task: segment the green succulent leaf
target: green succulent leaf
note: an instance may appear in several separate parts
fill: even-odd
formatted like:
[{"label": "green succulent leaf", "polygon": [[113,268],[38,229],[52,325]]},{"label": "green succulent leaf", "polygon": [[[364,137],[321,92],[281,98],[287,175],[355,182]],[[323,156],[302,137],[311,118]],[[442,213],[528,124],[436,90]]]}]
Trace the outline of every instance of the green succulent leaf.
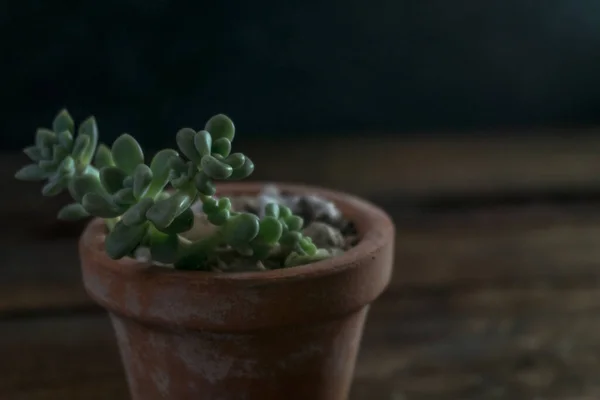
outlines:
[{"label": "green succulent leaf", "polygon": [[298,216],[294,215],[289,215],[291,216],[284,217],[283,220],[290,231],[298,231],[303,228],[302,227],[304,222],[302,218]]},{"label": "green succulent leaf", "polygon": [[154,156],[150,165],[150,168],[152,172],[152,181],[146,192],[147,196],[153,197],[163,190],[167,183],[168,183],[170,170],[170,160],[173,158],[178,158],[178,154],[175,150],[169,149],[165,149],[160,151]]},{"label": "green succulent leaf", "polygon": [[159,229],[165,229],[172,223],[174,219],[192,205],[195,198],[191,190],[180,190],[171,196],[163,200],[158,201],[150,208],[146,214],[146,217]]},{"label": "green succulent leaf", "polygon": [[45,179],[48,177],[48,173],[42,169],[39,165],[35,164],[31,164],[21,168],[20,170],[16,172],[15,177],[17,179],[25,181],[40,181]]},{"label": "green succulent leaf", "polygon": [[279,218],[280,208],[279,210],[279,205],[276,203],[268,203],[265,207],[265,215],[270,217]]},{"label": "green succulent leaf", "polygon": [[138,225],[146,221],[146,213],[154,203],[154,200],[150,198],[143,198],[136,204],[131,207],[123,214],[122,219],[123,223],[129,226]]},{"label": "green succulent leaf", "polygon": [[164,228],[160,228],[160,232],[161,231],[168,234],[177,234],[182,233],[188,231],[193,227],[194,223],[194,213],[189,207],[176,217],[174,219],[172,223]]},{"label": "green succulent leaf", "polygon": [[95,166],[100,169],[107,167],[114,166],[115,164],[113,160],[110,148],[104,144],[99,144],[94,160]]},{"label": "green succulent leaf", "polygon": [[150,236],[150,250],[153,260],[160,262],[169,264],[175,262],[178,253],[179,245],[179,240],[176,234],[165,234],[155,231]]},{"label": "green succulent leaf", "polygon": [[302,252],[309,255],[314,255],[317,251],[317,246],[313,244],[311,239],[308,237],[304,237],[298,242],[298,246],[301,251]]},{"label": "green succulent leaf", "polygon": [[65,131],[74,132],[74,122],[72,118],[66,109],[62,109],[56,116],[53,121],[52,127],[54,132],[61,132]]},{"label": "green succulent leaf", "polygon": [[69,131],[61,131],[57,136],[58,144],[64,148],[69,152],[71,152],[73,145],[73,136],[71,132]]},{"label": "green succulent leaf", "polygon": [[220,209],[218,210],[213,212],[209,214],[207,214],[207,218],[213,225],[220,226],[227,222],[229,220],[230,216],[230,211],[225,209]]},{"label": "green succulent leaf", "polygon": [[99,217],[106,218],[113,218],[121,215],[122,211],[105,195],[100,194],[95,192],[89,192],[83,196],[82,200],[82,204],[85,210],[92,215]]},{"label": "green succulent leaf", "polygon": [[87,136],[89,140],[85,149],[82,155],[82,161],[87,164],[91,161],[95,153],[98,142],[98,130],[97,123],[95,117],[90,116],[80,124],[78,131],[78,136]]},{"label": "green succulent leaf", "polygon": [[202,157],[196,148],[195,143],[195,139],[196,133],[193,129],[189,128],[183,128],[177,132],[176,137],[176,141],[179,148],[182,153],[191,161],[196,164],[200,164]]},{"label": "green succulent leaf", "polygon": [[41,150],[45,148],[49,148],[57,142],[56,134],[50,130],[43,128],[39,128],[36,133],[35,143],[37,147]]},{"label": "green succulent leaf", "polygon": [[250,158],[246,156],[243,164],[241,167],[234,169],[231,175],[228,179],[231,180],[239,180],[244,179],[251,175],[254,170],[254,165]]},{"label": "green succulent leaf", "polygon": [[256,239],[261,243],[270,244],[274,244],[278,242],[282,234],[282,225],[276,218],[271,216],[267,216],[260,221],[260,226],[258,235]]},{"label": "green succulent leaf", "polygon": [[73,203],[65,206],[59,211],[58,215],[58,219],[68,221],[74,221],[86,218],[90,216],[90,215],[81,204],[77,203]]},{"label": "green succulent leaf", "polygon": [[122,206],[126,206],[131,205],[136,203],[136,199],[133,192],[133,188],[124,188],[119,190],[113,194],[113,199],[116,204]]},{"label": "green succulent leaf", "polygon": [[29,157],[31,161],[38,162],[42,160],[43,158],[42,152],[38,147],[34,146],[29,146],[24,149],[23,152]]},{"label": "green succulent leaf", "polygon": [[306,255],[308,254],[303,255],[293,252],[289,254],[284,263],[285,267],[290,267],[307,264],[315,262],[329,258],[331,256],[328,251],[323,249],[320,249],[312,255]]},{"label": "green succulent leaf", "polygon": [[75,162],[71,156],[67,155],[62,161],[59,166],[58,169],[58,173],[62,175],[68,176],[72,176],[74,174],[75,170]]},{"label": "green succulent leaf", "polygon": [[294,231],[290,232],[287,232],[282,235],[280,239],[280,244],[287,247],[291,248],[295,248],[302,238],[302,236],[299,232],[295,232]]},{"label": "green succulent leaf", "polygon": [[230,199],[225,197],[223,197],[218,200],[217,205],[218,209],[223,210],[230,210],[232,205]]},{"label": "green succulent leaf", "polygon": [[110,167],[105,167],[100,170],[100,179],[103,186],[109,194],[113,194],[122,189],[123,189],[123,182],[127,175],[123,170],[115,166],[108,166]]},{"label": "green succulent leaf", "polygon": [[133,174],[137,165],[144,163],[144,156],[143,151],[138,142],[129,134],[123,134],[114,141],[111,151],[115,165],[125,171],[129,175]]},{"label": "green succulent leaf", "polygon": [[92,174],[85,174],[75,177],[72,183],[73,188],[72,193],[76,201],[81,202],[86,194],[91,193],[102,194],[105,192],[99,179],[96,175]]},{"label": "green succulent leaf", "polygon": [[225,225],[223,225],[223,234],[226,242],[232,245],[241,245],[246,244],[253,240],[258,235],[260,226],[259,219],[255,215],[247,213],[243,213],[229,219]]},{"label": "green succulent leaf", "polygon": [[83,136],[79,135],[75,140],[72,151],[71,150],[72,157],[76,160],[83,160],[83,156],[90,141],[89,137],[87,136]]},{"label": "green succulent leaf", "polygon": [[227,156],[224,160],[224,162],[230,165],[234,170],[240,168],[244,165],[246,158],[244,154],[240,153],[234,153]]},{"label": "green succulent leaf", "polygon": [[235,127],[233,121],[227,116],[223,114],[219,114],[210,118],[207,122],[205,126],[205,130],[209,132],[215,141],[220,138],[227,138],[231,142],[233,141],[235,134]]},{"label": "green succulent leaf", "polygon": [[204,156],[210,154],[211,154],[212,142],[212,138],[209,132],[203,130],[198,132],[194,136],[194,144],[197,151],[200,156]]},{"label": "green succulent leaf", "polygon": [[41,160],[38,165],[44,171],[48,173],[51,173],[55,171],[57,167],[58,163],[52,160]]},{"label": "green succulent leaf", "polygon": [[122,221],[119,221],[107,236],[105,242],[106,253],[113,259],[120,259],[132,253],[139,245],[146,233],[147,229],[147,225],[145,224],[130,226],[125,225]]},{"label": "green succulent leaf", "polygon": [[216,153],[222,156],[223,157],[228,157],[231,151],[231,143],[228,138],[222,137],[213,142],[212,149],[212,153]]},{"label": "green succulent leaf", "polygon": [[203,212],[206,214],[210,214],[219,211],[218,201],[212,197],[208,197],[204,199],[203,200]]},{"label": "green succulent leaf", "polygon": [[124,178],[123,183],[123,187],[129,188],[133,188],[134,181],[133,176],[128,176]]},{"label": "green succulent leaf", "polygon": [[207,175],[203,171],[196,174],[194,180],[194,184],[197,190],[201,193],[207,196],[213,196],[216,192],[216,187]]},{"label": "green succulent leaf", "polygon": [[279,205],[279,217],[285,220],[287,218],[293,215],[291,210],[289,207],[281,205]]},{"label": "green succulent leaf", "polygon": [[65,188],[66,189],[69,182],[69,177],[60,175],[55,175],[43,186],[42,191],[42,195],[50,197],[55,196],[62,192]]},{"label": "green succulent leaf", "polygon": [[211,155],[207,155],[201,158],[201,166],[204,172],[210,177],[214,179],[226,179],[231,176],[233,171],[232,167],[217,159]]},{"label": "green succulent leaf", "polygon": [[143,164],[139,164],[136,168],[134,173],[133,188],[134,196],[138,199],[144,196],[152,181],[152,170],[147,165]]},{"label": "green succulent leaf", "polygon": [[54,146],[53,144],[53,149],[52,160],[57,163],[62,161],[68,154],[69,156],[69,151],[65,148],[59,144],[55,144]]}]

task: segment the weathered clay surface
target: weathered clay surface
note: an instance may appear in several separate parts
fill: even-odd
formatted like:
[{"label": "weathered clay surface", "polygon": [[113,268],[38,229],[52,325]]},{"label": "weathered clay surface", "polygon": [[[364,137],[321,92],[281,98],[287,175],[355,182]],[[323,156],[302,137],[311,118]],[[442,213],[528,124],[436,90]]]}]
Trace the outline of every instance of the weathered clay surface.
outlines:
[{"label": "weathered clay surface", "polygon": [[[379,296],[390,280],[392,263],[394,228],[389,218],[380,210],[369,203],[345,194],[305,186],[277,185],[288,192],[317,194],[335,202],[344,215],[356,225],[361,242],[340,256],[312,264],[285,269],[260,272],[222,273],[177,271],[140,263],[132,259],[112,261],[103,252],[104,227],[101,220],[92,221],[82,236],[80,247],[84,283],[88,293],[110,312],[125,367],[133,400],[173,399],[245,400],[284,399],[342,400],[347,397],[362,332],[369,304]],[[261,183],[220,185],[219,194],[255,194],[261,189]]]}]

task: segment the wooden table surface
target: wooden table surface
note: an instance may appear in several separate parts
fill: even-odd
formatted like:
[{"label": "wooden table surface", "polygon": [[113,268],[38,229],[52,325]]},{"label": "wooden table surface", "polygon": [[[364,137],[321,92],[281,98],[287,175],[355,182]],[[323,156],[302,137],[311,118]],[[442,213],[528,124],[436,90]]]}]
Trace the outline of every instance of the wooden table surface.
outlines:
[{"label": "wooden table surface", "polygon": [[[452,136],[405,139],[371,135],[360,139],[312,139],[307,143],[253,143],[243,147],[258,165],[255,178],[311,183],[349,191],[371,199],[389,211],[398,226],[395,272],[389,289],[372,308],[357,365],[351,400],[571,399],[584,400],[600,399],[600,144],[600,139],[562,134],[557,136],[474,138]],[[25,157],[5,154],[0,160],[0,182],[6,192],[1,201],[0,304],[0,400],[76,399],[128,399],[127,389],[111,328],[105,313],[88,299],[82,288],[75,243],[82,225],[57,223],[54,215],[66,198],[41,199],[39,185],[13,182],[12,176]],[[283,154],[282,148],[295,150]]]}]

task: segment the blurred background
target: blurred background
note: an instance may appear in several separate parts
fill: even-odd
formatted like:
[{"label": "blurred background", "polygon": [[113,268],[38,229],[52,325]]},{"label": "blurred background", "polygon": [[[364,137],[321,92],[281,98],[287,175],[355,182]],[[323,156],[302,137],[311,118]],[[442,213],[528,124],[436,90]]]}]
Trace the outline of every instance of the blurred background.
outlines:
[{"label": "blurred background", "polygon": [[0,47],[2,51],[2,94],[4,98],[1,145],[16,149],[26,145],[38,124],[49,124],[56,110],[65,106],[79,119],[96,114],[104,138],[113,140],[120,132],[132,133],[148,146],[165,146],[180,126],[200,127],[207,118],[220,111],[231,116],[244,134],[254,137],[300,135],[359,135],[365,131],[393,133],[470,130],[524,126],[567,126],[593,124],[600,118],[600,76],[596,71],[600,56],[600,3],[593,0],[398,1],[384,0],[261,2],[195,2],[168,0],[75,1],[7,0],[0,2]]},{"label": "blurred background", "polygon": [[71,199],[66,195],[43,199],[40,185],[15,181],[14,173],[27,162],[20,149],[32,143],[36,127],[49,126],[58,110],[66,106],[78,122],[92,113],[98,118],[101,140],[109,144],[124,131],[135,136],[147,151],[175,146],[174,134],[183,126],[200,129],[212,114],[226,113],[235,121],[237,132],[234,149],[248,154],[256,164],[254,179],[311,183],[358,194],[387,210],[397,226],[395,269],[391,286],[372,308],[352,386],[351,400],[519,400],[600,399],[600,340],[600,134],[600,2],[596,0],[378,0],[232,1],[124,0],[84,1],[0,0],[0,152],[0,184],[5,192],[0,203],[0,400],[126,400],[128,393],[112,329],[104,311],[90,300],[81,285],[77,241],[84,224],[57,222],[55,213]]}]

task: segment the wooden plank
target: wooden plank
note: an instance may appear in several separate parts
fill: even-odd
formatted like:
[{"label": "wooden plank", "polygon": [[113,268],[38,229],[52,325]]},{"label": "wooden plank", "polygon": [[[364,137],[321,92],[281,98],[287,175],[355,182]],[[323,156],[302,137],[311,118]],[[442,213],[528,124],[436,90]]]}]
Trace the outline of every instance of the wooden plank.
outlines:
[{"label": "wooden plank", "polygon": [[[536,396],[546,399],[591,398],[600,394],[597,372],[600,365],[600,347],[596,338],[600,323],[599,315],[550,315],[542,317],[495,316],[477,317],[440,313],[429,313],[418,316],[407,315],[392,308],[378,304],[374,306],[369,320],[357,366],[351,400],[371,399],[375,392],[382,399],[445,400],[466,399],[532,399]],[[111,329],[106,316],[83,316],[6,321],[0,321],[0,353],[7,362],[0,364],[0,399],[49,399],[54,398],[83,399],[109,398],[117,400],[127,398],[123,372]]]}]

